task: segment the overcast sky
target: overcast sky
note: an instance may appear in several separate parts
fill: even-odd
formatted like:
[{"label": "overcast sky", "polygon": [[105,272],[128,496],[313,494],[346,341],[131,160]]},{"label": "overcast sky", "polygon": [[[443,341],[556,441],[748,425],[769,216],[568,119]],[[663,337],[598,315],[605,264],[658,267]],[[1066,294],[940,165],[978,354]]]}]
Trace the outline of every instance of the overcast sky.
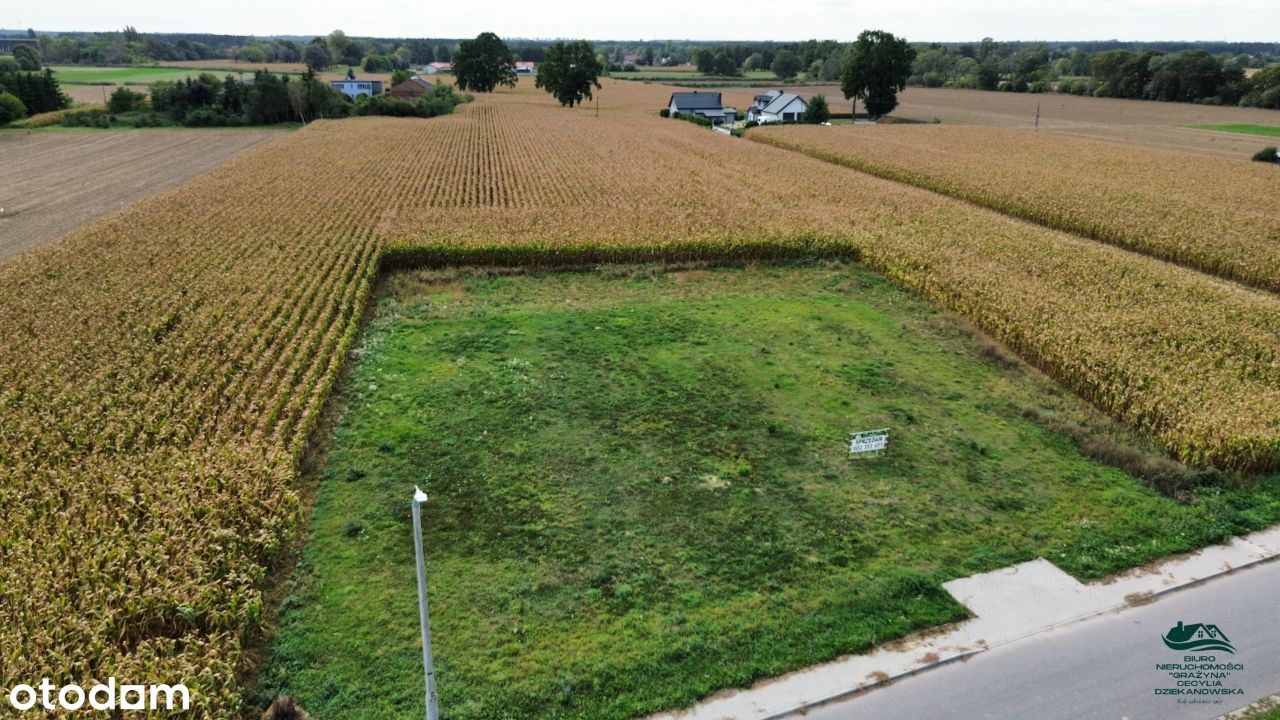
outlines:
[{"label": "overcast sky", "polygon": [[0,17],[0,27],[46,30],[115,30],[129,24],[144,32],[201,32],[242,35],[321,35],[340,28],[349,35],[389,37],[469,37],[488,30],[505,37],[616,39],[796,40],[815,38],[853,39],[863,28],[885,29],[913,40],[975,40],[988,36],[1001,40],[1143,40],[1280,41],[1280,0],[1080,0],[1068,1],[986,0],[962,3],[939,0],[883,0],[879,2],[844,0],[608,0],[535,0],[519,3],[508,0],[311,0],[305,4],[252,0],[222,0],[202,4],[157,0],[51,0],[31,3],[13,0]]}]

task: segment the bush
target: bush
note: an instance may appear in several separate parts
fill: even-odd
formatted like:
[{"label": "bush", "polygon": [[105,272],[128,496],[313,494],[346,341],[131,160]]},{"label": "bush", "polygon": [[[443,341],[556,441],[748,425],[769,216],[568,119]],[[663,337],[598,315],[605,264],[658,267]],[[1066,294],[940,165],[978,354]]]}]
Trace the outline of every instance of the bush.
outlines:
[{"label": "bush", "polygon": [[694,114],[687,114],[675,113],[670,115],[673,118],[684,120],[704,127],[709,127],[713,126],[713,122],[709,119],[700,115]]},{"label": "bush", "polygon": [[110,121],[106,113],[101,110],[93,109],[94,110],[83,111],[67,112],[62,115],[60,123],[64,127],[89,127],[105,129],[110,127]]},{"label": "bush", "polygon": [[1280,161],[1280,156],[1275,146],[1268,146],[1257,152],[1252,157],[1252,161],[1276,163]]},{"label": "bush", "polygon": [[430,93],[426,93],[413,102],[404,101],[384,94],[370,97],[366,96],[359,97],[354,106],[354,113],[361,116],[374,115],[401,117],[417,117],[428,118],[452,113],[455,106],[463,99],[454,94],[450,85],[437,85]]},{"label": "bush", "polygon": [[4,125],[27,117],[27,109],[24,103],[16,96],[7,92],[0,92],[0,125]]},{"label": "bush", "polygon": [[133,91],[123,86],[121,86],[112,93],[107,103],[109,112],[117,114],[129,112],[141,107],[146,99],[146,95],[142,93]]},{"label": "bush", "polygon": [[802,122],[809,124],[821,124],[829,121],[831,114],[825,96],[819,94],[812,97],[809,102],[805,111],[802,116]]},{"label": "bush", "polygon": [[192,110],[185,115],[182,121],[183,125],[190,127],[236,127],[245,125],[245,119],[240,115],[228,114],[211,107],[203,107]]},{"label": "bush", "polygon": [[659,116],[663,118],[670,118],[670,108],[662,108],[659,112]]},{"label": "bush", "polygon": [[11,57],[0,57],[0,73],[6,73],[17,72],[22,69],[15,59]]}]

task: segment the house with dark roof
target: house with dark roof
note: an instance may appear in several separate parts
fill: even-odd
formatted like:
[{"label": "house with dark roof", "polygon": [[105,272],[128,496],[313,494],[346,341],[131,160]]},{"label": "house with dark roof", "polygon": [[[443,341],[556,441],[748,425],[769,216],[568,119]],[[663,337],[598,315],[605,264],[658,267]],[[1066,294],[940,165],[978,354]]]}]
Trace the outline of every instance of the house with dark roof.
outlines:
[{"label": "house with dark roof", "polygon": [[807,104],[805,100],[797,95],[779,90],[773,90],[755,96],[752,105],[747,114],[748,120],[754,120],[762,124],[766,123],[786,121],[799,121],[807,109]]},{"label": "house with dark roof", "polygon": [[718,92],[700,92],[696,90],[689,92],[676,92],[671,95],[668,107],[671,116],[684,115],[697,115],[711,120],[714,124],[733,123],[736,119],[736,108],[722,106],[722,94]]},{"label": "house with dark roof", "polygon": [[394,98],[409,101],[415,101],[424,94],[431,91],[433,87],[431,83],[417,76],[414,76],[392,87],[389,91],[389,95]]}]

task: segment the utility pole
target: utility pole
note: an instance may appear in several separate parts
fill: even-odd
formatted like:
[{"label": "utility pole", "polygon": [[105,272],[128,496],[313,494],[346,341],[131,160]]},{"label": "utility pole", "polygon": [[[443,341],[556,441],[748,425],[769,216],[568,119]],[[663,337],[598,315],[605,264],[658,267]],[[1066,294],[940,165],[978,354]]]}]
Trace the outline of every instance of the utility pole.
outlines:
[{"label": "utility pole", "polygon": [[1038,126],[1040,114],[1040,109],[1041,105],[1039,101],[1037,104],[1034,126],[1038,131]]},{"label": "utility pole", "polygon": [[425,683],[426,720],[439,720],[435,682],[426,587],[425,566],[421,517],[421,506],[427,502],[428,496],[416,485],[412,503],[412,514],[415,544],[418,589]]}]

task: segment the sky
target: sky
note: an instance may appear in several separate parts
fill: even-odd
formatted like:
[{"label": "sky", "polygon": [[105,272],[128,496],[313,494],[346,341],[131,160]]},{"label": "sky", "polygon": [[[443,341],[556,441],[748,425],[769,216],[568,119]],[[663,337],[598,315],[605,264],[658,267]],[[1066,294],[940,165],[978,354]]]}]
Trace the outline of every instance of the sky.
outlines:
[{"label": "sky", "polygon": [[337,28],[352,36],[461,38],[492,30],[505,38],[532,38],[751,40],[853,39],[863,29],[884,29],[913,41],[1009,40],[1129,40],[1280,41],[1280,0],[1074,0],[1070,2],[905,0],[866,1],[842,0],[727,0],[721,3],[693,0],[533,0],[525,3],[508,0],[310,0],[304,4],[253,0],[218,0],[214,3],[187,3],[170,0],[51,0],[29,4],[14,0],[0,16],[0,27],[90,31],[117,30],[128,24],[143,32],[182,32],[245,35],[323,35]]}]

